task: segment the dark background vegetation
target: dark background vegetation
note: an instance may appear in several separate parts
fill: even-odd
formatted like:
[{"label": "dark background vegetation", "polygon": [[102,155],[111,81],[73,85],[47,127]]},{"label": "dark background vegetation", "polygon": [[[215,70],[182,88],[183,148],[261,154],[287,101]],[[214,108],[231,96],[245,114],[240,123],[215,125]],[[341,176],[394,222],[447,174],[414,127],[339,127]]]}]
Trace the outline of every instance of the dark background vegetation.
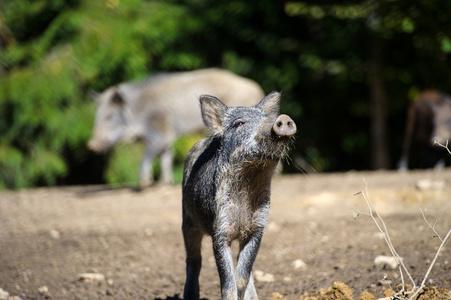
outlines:
[{"label": "dark background vegetation", "polygon": [[[451,1],[373,0],[363,1],[309,0],[305,1],[191,0],[181,1],[127,0],[7,0],[0,2],[0,188],[20,188],[45,185],[133,182],[137,175],[137,162],[143,147],[139,145],[121,145],[107,155],[95,155],[85,148],[93,125],[95,107],[88,95],[91,89],[100,91],[119,82],[138,79],[162,71],[179,71],[210,67],[224,68],[257,81],[267,93],[276,90],[284,92],[281,110],[294,118],[299,129],[286,172],[335,171],[394,168],[400,155],[407,106],[421,90],[432,88],[450,92]],[[193,137],[184,137],[175,145],[179,174],[184,156],[193,142]],[[412,165],[418,168],[419,162],[414,157]]]}]

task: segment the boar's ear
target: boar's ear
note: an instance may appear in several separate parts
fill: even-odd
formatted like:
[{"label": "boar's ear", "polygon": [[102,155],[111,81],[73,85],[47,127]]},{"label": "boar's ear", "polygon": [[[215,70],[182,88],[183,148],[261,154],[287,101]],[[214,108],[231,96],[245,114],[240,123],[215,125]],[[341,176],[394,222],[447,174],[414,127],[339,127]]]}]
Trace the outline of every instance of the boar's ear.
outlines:
[{"label": "boar's ear", "polygon": [[279,103],[281,96],[281,94],[277,92],[272,92],[260,101],[255,107],[263,111],[267,116],[275,118],[279,115]]},{"label": "boar's ear", "polygon": [[222,117],[225,113],[228,107],[224,104],[217,98],[213,96],[207,95],[201,95],[199,99],[200,101],[201,111],[203,120],[208,129],[214,133],[218,133],[222,131]]},{"label": "boar's ear", "polygon": [[119,105],[123,105],[125,102],[125,100],[120,92],[116,89],[115,91],[114,89],[113,95],[111,97],[111,103],[114,104]]}]

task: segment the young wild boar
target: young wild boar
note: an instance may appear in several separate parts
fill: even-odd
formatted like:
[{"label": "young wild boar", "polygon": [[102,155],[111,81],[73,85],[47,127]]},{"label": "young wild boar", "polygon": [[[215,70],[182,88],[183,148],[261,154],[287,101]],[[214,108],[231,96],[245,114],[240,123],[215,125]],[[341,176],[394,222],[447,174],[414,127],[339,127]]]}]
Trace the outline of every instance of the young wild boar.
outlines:
[{"label": "young wild boar", "polygon": [[[288,115],[279,115],[279,106],[280,94],[274,91],[252,107],[229,107],[213,96],[204,95],[200,97],[201,111],[204,123],[213,134],[195,144],[186,158],[183,181],[183,223],[182,227],[186,252],[186,280],[184,292],[184,300],[199,299],[199,284],[198,280],[201,267],[201,240],[206,233],[212,237],[214,254],[220,278],[222,299],[258,299],[252,277],[252,269],[260,244],[269,211],[271,178],[287,144],[296,131],[296,125]],[[231,250],[231,242],[238,239],[240,252],[235,270]]]}]

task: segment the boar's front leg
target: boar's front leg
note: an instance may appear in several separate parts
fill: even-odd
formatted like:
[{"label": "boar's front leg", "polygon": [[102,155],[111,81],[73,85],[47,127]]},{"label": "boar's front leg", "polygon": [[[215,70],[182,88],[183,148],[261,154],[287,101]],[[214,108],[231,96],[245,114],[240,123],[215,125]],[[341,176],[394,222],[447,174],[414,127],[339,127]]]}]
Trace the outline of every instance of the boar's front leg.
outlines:
[{"label": "boar's front leg", "polygon": [[172,184],[173,182],[173,170],[172,172],[173,164],[173,155],[172,148],[168,148],[162,153],[160,157],[161,173],[159,183],[163,185]]},{"label": "boar's front leg", "polygon": [[152,151],[150,147],[148,145],[145,152],[141,162],[139,174],[139,187],[143,189],[151,185],[153,180],[153,168],[152,166],[155,155]]},{"label": "boar's front leg", "polygon": [[266,199],[262,197],[262,205],[253,212],[252,231],[248,233],[247,238],[240,240],[240,251],[239,253],[236,271],[236,278],[238,293],[238,299],[257,300],[258,298],[255,288],[252,274],[252,270],[261,242],[265,225],[266,225],[269,212],[269,197]]},{"label": "boar's front leg", "polygon": [[231,241],[227,239],[227,235],[225,234],[217,234],[212,237],[213,243],[213,250],[220,278],[221,292],[221,300],[237,300],[237,288],[235,280],[233,262],[231,247]]},{"label": "boar's front leg", "polygon": [[236,271],[236,278],[238,295],[238,299],[257,300],[258,298],[255,288],[254,283],[252,276],[252,268],[260,246],[263,232],[263,228],[259,228],[253,232],[252,237],[246,241],[240,242],[240,252],[238,257],[238,261]]},{"label": "boar's front leg", "polygon": [[250,274],[249,281],[244,297],[245,300],[258,300],[258,298],[254,284],[254,281],[252,271]]},{"label": "boar's front leg", "polygon": [[203,237],[203,233],[201,229],[194,225],[190,217],[184,213],[183,218],[183,223],[182,228],[186,252],[186,278],[184,290],[184,300],[195,300],[199,299],[199,276],[201,268],[202,259],[201,254],[201,246]]}]

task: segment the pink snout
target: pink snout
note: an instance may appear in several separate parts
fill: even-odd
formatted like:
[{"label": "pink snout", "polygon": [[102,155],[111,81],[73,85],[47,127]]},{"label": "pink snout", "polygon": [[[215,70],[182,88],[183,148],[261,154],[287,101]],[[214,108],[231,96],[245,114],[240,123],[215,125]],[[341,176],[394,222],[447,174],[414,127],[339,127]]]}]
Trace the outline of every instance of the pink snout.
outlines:
[{"label": "pink snout", "polygon": [[279,136],[284,136],[288,137],[293,136],[296,132],[297,130],[295,122],[287,115],[286,114],[282,114],[277,117],[277,118],[273,125],[273,131]]}]

